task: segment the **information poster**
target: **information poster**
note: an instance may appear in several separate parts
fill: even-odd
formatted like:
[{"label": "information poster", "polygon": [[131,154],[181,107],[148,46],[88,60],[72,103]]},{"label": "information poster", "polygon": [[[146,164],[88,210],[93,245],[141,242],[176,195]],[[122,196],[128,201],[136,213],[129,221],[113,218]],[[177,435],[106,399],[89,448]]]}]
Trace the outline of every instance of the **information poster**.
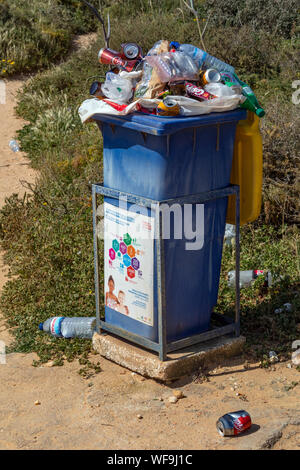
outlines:
[{"label": "information poster", "polygon": [[154,254],[154,219],[145,215],[129,211],[104,202],[104,235],[105,265],[104,269],[105,281],[105,305],[124,315],[153,327],[153,276]]}]

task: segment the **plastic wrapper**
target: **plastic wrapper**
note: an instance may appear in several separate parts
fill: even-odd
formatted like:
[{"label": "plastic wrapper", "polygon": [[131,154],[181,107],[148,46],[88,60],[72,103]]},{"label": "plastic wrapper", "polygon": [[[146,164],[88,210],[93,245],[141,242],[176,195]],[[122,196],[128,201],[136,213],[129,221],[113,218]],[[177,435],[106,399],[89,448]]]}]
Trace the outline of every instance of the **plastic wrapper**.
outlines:
[{"label": "plastic wrapper", "polygon": [[156,55],[146,56],[145,61],[152,67],[156,69],[159,79],[164,83],[168,82],[172,82],[186,80],[196,80],[198,77],[198,69],[194,61],[188,55],[181,52],[168,52],[162,54]]},{"label": "plastic wrapper", "polygon": [[[129,105],[113,103],[106,99],[100,100],[93,98],[84,101],[79,109],[79,114],[82,122],[87,122],[92,119],[94,115],[99,114],[120,115],[126,115],[136,111],[142,108],[151,110],[157,107],[161,100],[157,99],[147,99],[141,98],[129,104]],[[220,97],[204,102],[200,102],[193,99],[181,96],[172,96],[172,100],[176,102],[180,107],[180,116],[190,116],[206,114],[213,112],[222,112],[235,109],[239,105],[241,98],[240,94],[228,97]],[[166,119],[163,117],[156,117],[159,119]]]},{"label": "plastic wrapper", "polygon": [[107,98],[116,102],[117,103],[128,103],[132,97],[133,91],[133,87],[131,81],[125,78],[123,78],[116,74],[112,72],[108,72],[106,75],[106,79],[105,83],[100,87],[103,93]]}]

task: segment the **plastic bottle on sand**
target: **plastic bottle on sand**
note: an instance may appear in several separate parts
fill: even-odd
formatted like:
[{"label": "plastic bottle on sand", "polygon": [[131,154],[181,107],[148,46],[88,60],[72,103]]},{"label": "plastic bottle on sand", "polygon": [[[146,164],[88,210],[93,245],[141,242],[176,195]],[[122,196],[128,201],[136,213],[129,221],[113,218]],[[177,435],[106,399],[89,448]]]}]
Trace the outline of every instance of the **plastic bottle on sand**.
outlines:
[{"label": "plastic bottle on sand", "polygon": [[39,329],[52,335],[56,337],[72,338],[77,337],[75,338],[91,339],[94,333],[96,324],[96,317],[76,317],[72,318],[62,317],[53,317],[48,319],[44,322],[39,324]]}]

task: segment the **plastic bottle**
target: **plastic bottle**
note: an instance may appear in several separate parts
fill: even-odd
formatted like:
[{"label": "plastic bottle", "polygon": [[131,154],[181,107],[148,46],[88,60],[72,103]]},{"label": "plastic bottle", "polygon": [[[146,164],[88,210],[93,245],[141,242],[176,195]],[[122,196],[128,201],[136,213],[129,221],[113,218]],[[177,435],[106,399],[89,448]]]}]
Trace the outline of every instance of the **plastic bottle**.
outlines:
[{"label": "plastic bottle", "polygon": [[9,142],[9,146],[12,151],[16,153],[17,152],[19,152],[20,148],[18,142],[16,140],[12,140]]},{"label": "plastic bottle", "polygon": [[264,109],[260,106],[258,101],[252,89],[244,82],[239,79],[235,73],[231,73],[227,71],[225,73],[221,72],[222,79],[227,86],[231,87],[235,85],[240,85],[242,88],[242,92],[246,99],[243,103],[240,104],[241,107],[251,111],[255,113],[259,117],[264,117],[265,113]]},{"label": "plastic bottle", "polygon": [[94,333],[96,324],[96,317],[76,317],[72,318],[62,317],[53,317],[48,319],[44,322],[39,324],[39,329],[52,335],[56,337],[73,338],[75,337],[85,339],[91,339]]},{"label": "plastic bottle", "polygon": [[[265,286],[269,288],[272,284],[272,276],[270,272],[267,272],[263,270],[248,270],[246,271],[240,271],[240,288],[247,287],[251,285],[251,284],[257,277],[262,275],[265,276]],[[231,287],[235,287],[235,281],[236,277],[235,275],[235,271],[231,271],[229,272],[228,273],[228,286]]]},{"label": "plastic bottle", "polygon": [[178,50],[183,52],[190,56],[196,63],[198,68],[207,69],[212,68],[217,70],[220,72],[224,71],[234,73],[234,68],[228,64],[200,49],[190,44],[181,44],[178,49]]}]

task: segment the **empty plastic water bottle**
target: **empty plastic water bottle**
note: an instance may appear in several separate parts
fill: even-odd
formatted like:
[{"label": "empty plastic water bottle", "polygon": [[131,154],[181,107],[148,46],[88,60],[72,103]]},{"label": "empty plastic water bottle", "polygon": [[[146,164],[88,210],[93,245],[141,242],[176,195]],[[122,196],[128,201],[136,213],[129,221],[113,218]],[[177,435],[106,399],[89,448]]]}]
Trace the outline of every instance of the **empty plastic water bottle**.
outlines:
[{"label": "empty plastic water bottle", "polygon": [[[264,276],[265,278],[265,284],[264,282],[265,287],[270,287],[272,284],[272,275],[270,272],[262,270],[249,270],[245,271],[240,271],[240,288],[249,287],[255,279],[259,276]],[[228,283],[229,287],[235,287],[235,280],[236,278],[235,271],[232,271],[228,272]]]},{"label": "empty plastic water bottle", "polygon": [[178,49],[178,50],[183,52],[190,56],[196,63],[198,68],[207,69],[212,68],[217,70],[220,72],[225,72],[223,71],[234,73],[234,68],[230,65],[213,56],[202,50],[190,44],[181,44]]},{"label": "empty plastic water bottle", "polygon": [[72,318],[62,317],[52,317],[44,322],[39,324],[39,329],[52,335],[56,337],[73,338],[91,339],[95,331],[96,321],[96,317],[76,317]]},{"label": "empty plastic water bottle", "polygon": [[12,151],[16,153],[17,152],[21,149],[20,148],[18,142],[16,140],[12,140],[9,142],[9,146]]}]

